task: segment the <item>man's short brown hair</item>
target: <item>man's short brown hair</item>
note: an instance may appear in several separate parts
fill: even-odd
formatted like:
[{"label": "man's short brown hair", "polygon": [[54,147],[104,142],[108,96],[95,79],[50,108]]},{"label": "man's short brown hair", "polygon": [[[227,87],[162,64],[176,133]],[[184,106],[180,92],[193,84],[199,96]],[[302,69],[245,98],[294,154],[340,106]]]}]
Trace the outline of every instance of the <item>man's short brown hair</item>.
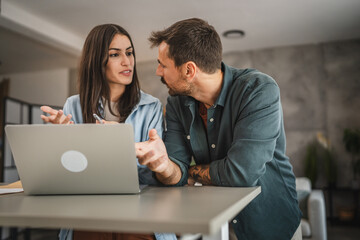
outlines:
[{"label": "man's short brown hair", "polygon": [[152,32],[148,40],[151,42],[151,47],[158,46],[163,42],[169,45],[168,57],[174,60],[176,68],[187,62],[192,61],[203,71],[210,74],[221,68],[222,54],[222,46],[220,38],[214,27],[210,25],[204,20],[196,18],[192,18],[180,21],[179,21],[162,31],[156,31]]}]

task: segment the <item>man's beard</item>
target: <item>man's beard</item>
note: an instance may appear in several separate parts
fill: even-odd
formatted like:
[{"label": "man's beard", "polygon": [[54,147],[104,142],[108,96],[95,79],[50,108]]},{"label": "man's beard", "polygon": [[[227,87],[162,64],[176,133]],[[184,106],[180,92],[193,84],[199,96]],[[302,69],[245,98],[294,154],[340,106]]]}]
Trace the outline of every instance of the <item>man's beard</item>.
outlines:
[{"label": "man's beard", "polygon": [[162,76],[161,79],[160,79],[163,84],[166,85],[169,90],[168,91],[169,95],[172,96],[190,96],[191,92],[192,92],[191,89],[192,91],[191,85],[188,89],[182,90],[176,90],[172,88],[170,88]]}]

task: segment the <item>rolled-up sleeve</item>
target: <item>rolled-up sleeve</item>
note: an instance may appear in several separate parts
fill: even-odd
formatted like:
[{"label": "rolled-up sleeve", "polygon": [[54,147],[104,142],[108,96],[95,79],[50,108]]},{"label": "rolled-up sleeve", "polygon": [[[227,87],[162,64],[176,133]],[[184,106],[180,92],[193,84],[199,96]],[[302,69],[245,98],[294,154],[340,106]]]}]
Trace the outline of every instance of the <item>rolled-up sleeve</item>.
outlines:
[{"label": "rolled-up sleeve", "polygon": [[188,168],[190,164],[191,160],[191,153],[184,140],[185,131],[180,118],[175,109],[173,102],[168,97],[168,103],[166,106],[166,120],[167,124],[165,136],[164,140],[169,157],[172,161],[178,165],[181,171],[182,175],[181,180],[174,186],[182,186],[187,184],[188,176]]}]

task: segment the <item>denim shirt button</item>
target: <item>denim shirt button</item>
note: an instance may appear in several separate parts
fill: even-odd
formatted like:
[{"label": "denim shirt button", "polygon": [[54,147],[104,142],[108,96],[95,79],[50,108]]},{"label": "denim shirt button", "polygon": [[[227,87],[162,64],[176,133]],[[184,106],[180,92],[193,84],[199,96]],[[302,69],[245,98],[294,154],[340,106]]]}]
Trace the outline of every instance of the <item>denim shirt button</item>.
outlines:
[{"label": "denim shirt button", "polygon": [[190,140],[190,135],[187,135],[187,139]]},{"label": "denim shirt button", "polygon": [[216,145],[214,143],[213,145],[212,143],[211,148],[215,149]]},{"label": "denim shirt button", "polygon": [[232,221],[235,225],[237,222],[237,220],[235,219]]},{"label": "denim shirt button", "polygon": [[213,122],[215,120],[212,118],[210,118],[210,122]]}]

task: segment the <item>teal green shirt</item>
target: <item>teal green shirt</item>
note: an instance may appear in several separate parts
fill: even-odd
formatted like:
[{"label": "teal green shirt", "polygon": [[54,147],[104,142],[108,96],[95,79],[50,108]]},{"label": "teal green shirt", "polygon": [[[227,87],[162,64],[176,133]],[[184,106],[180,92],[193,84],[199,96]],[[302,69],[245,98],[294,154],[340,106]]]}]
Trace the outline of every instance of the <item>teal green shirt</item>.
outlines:
[{"label": "teal green shirt", "polygon": [[301,213],[298,206],[294,175],[288,158],[285,154],[286,144],[279,87],[271,77],[253,69],[238,70],[222,63],[222,70],[224,74],[221,92],[213,106],[207,110],[207,129],[205,128],[198,111],[198,101],[191,97],[185,96],[169,97],[166,109],[166,118],[167,128],[165,134],[165,142],[169,157],[181,167],[182,177],[178,185],[186,184],[188,176],[188,169],[192,156],[197,164],[210,164],[210,174],[211,180],[215,185],[240,187],[261,186],[262,193],[232,220],[232,225],[239,239],[285,239],[290,240],[300,223]]}]

